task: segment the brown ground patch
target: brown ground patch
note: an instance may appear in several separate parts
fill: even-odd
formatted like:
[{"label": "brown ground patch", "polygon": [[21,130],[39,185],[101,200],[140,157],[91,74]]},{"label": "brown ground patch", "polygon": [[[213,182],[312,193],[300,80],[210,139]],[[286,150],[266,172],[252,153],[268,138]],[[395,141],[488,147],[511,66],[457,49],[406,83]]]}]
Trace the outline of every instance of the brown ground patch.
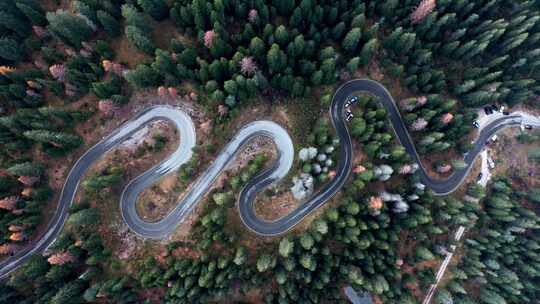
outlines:
[{"label": "brown ground patch", "polygon": [[524,182],[530,187],[540,187],[540,165],[532,160],[529,160],[528,154],[531,151],[538,148],[538,142],[523,144],[517,141],[516,136],[520,131],[516,128],[510,128],[499,133],[499,141],[491,145],[493,150],[492,157],[496,165],[495,169],[492,170],[492,175],[508,175],[511,177],[518,178]]},{"label": "brown ground patch", "polygon": [[[374,58],[367,66],[359,69],[354,75],[355,78],[368,78],[376,80],[382,83],[386,87],[393,97],[396,102],[398,102],[403,99],[415,96],[419,96],[423,94],[414,94],[405,86],[401,84],[401,79],[384,74],[379,62]],[[454,149],[449,150],[441,153],[431,153],[427,155],[420,155],[422,163],[429,175],[434,178],[443,179],[449,176],[451,172],[447,174],[440,174],[433,170],[433,164],[439,160],[450,161],[456,159],[463,159],[462,155]],[[411,132],[411,136],[417,141],[415,134]],[[441,94],[446,98],[451,98],[443,94]]]},{"label": "brown ground patch", "polygon": [[171,19],[165,19],[164,21],[158,22],[153,27],[153,42],[155,43],[156,47],[164,50],[169,49],[170,42],[172,39],[176,39],[183,43],[187,45],[191,45],[195,43],[191,38],[186,36],[179,33],[174,23]]},{"label": "brown ground patch", "polygon": [[124,64],[131,69],[135,68],[139,63],[146,62],[151,60],[150,56],[140,51],[131,44],[123,34],[121,37],[112,40],[110,44],[111,48],[115,51],[115,56],[114,61]]},{"label": "brown ground patch", "polygon": [[[101,191],[98,198],[91,198],[92,204],[100,210],[101,225],[99,229],[106,243],[116,257],[122,260],[130,259],[141,248],[142,244],[128,228],[122,220],[118,206],[119,195],[126,183],[163,159],[173,151],[178,145],[178,141],[172,133],[173,127],[162,122],[155,122],[143,141],[139,141],[136,145],[122,146],[108,153],[90,169],[86,176],[99,172],[110,166],[120,166],[124,169],[124,173],[122,185],[117,186],[112,189]],[[152,135],[157,130],[168,135],[169,141],[161,151],[153,151],[148,149],[152,139]],[[77,201],[84,199],[86,200],[90,198],[80,192],[77,195]],[[138,157],[134,156],[138,153]]]},{"label": "brown ground patch", "polygon": [[256,215],[268,221],[276,220],[288,214],[297,208],[301,203],[295,199],[290,191],[286,190],[278,193],[269,195],[266,193],[259,195],[258,199],[254,206]]},{"label": "brown ground patch", "polygon": [[[167,214],[178,204],[191,188],[192,184],[201,175],[196,173],[196,177],[192,179],[192,183],[186,187],[181,187],[178,175],[175,173],[163,179],[158,183],[152,187],[143,191],[137,205],[137,211],[142,218],[148,221],[157,221],[162,218]],[[209,194],[214,189],[221,188],[232,172],[236,172],[241,168],[246,166],[250,160],[254,158],[256,154],[265,153],[269,158],[268,163],[274,162],[276,155],[276,151],[272,142],[267,138],[263,137],[259,137],[249,141],[243,149],[225,169],[227,172],[220,175],[216,180],[208,191]],[[198,172],[202,174],[206,168],[200,168],[202,169]]]},{"label": "brown ground patch", "polygon": [[[56,195],[48,202],[49,207],[44,208],[44,218],[49,218],[56,208],[59,194],[69,170],[77,158],[105,135],[109,133],[144,107],[153,104],[171,104],[187,110],[185,112],[199,114],[191,103],[185,100],[159,99],[147,91],[143,91],[136,94],[131,102],[119,110],[112,119],[106,119],[98,114],[94,115],[84,122],[78,124],[74,130],[84,138],[85,145],[65,157],[52,159],[38,151],[36,158],[48,163],[47,174],[49,178],[49,183]],[[109,191],[105,191],[100,199],[95,201],[101,211],[103,225],[100,228],[101,234],[117,256],[121,257],[126,255],[126,247],[128,252],[138,252],[133,248],[140,248],[144,243],[136,241],[138,246],[129,245],[134,242],[135,237],[127,228],[121,219],[118,208],[119,195],[123,187],[119,187]],[[147,153],[138,158],[129,155],[132,151],[118,149],[110,152],[94,165],[88,173],[97,172],[110,164],[121,163],[126,170],[125,181],[129,180],[163,159],[175,148],[178,142],[173,140],[170,140],[162,151],[155,153]],[[69,105],[74,109],[83,108],[92,108],[96,98],[89,95]],[[42,234],[48,222],[44,221],[37,229],[35,236]],[[81,201],[82,196],[80,190],[76,197],[75,202]],[[125,162],[126,158],[131,160],[127,166]],[[166,124],[160,126],[167,129]]]}]

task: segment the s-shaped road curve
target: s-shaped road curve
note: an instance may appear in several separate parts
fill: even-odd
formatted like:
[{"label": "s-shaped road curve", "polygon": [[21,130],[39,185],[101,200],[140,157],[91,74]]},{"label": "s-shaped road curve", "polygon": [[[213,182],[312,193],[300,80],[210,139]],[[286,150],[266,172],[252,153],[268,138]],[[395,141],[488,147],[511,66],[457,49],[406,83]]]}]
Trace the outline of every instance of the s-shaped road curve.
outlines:
[{"label": "s-shaped road curve", "polygon": [[[266,221],[258,218],[254,212],[253,207],[256,195],[265,188],[283,178],[291,168],[294,157],[294,150],[292,141],[285,129],[273,122],[264,120],[252,122],[241,128],[208,168],[194,183],[186,195],[168,215],[158,222],[146,222],[139,217],[135,208],[137,197],[144,189],[153,184],[160,178],[177,169],[192,157],[191,149],[196,145],[195,128],[189,116],[183,112],[170,106],[155,106],[145,109],[88,150],[77,161],[69,173],[62,190],[57,208],[45,232],[38,240],[16,254],[0,263],[0,279],[4,277],[28,260],[32,254],[41,252],[53,243],[63,226],[80,181],[88,168],[104,154],[126,140],[136,132],[151,122],[164,119],[172,121],[178,129],[181,142],[176,151],[166,159],[131,181],[123,190],[120,201],[121,215],[131,230],[143,237],[153,239],[162,239],[169,236],[207,192],[216,178],[250,139],[257,136],[266,136],[272,139],[276,145],[278,152],[277,160],[266,170],[248,182],[239,195],[239,212],[244,225],[257,234],[267,236],[279,235],[289,230],[310,213],[320,207],[342,188],[350,173],[352,164],[352,143],[343,115],[344,104],[350,95],[356,92],[365,92],[376,96],[386,109],[397,137],[408,153],[420,167],[419,174],[423,183],[437,194],[444,195],[453,191],[459,186],[470,169],[472,162],[482,149],[487,139],[502,128],[520,124],[523,118],[518,115],[506,116],[496,120],[483,129],[473,148],[465,157],[466,168],[457,171],[445,180],[437,180],[429,177],[422,165],[414,145],[392,97],[385,87],[375,81],[364,79],[348,81],[335,92],[330,109],[331,120],[340,141],[339,160],[336,170],[336,177],[328,183],[308,201],[287,215],[275,221]],[[539,127],[540,123],[535,121],[534,126]]]}]

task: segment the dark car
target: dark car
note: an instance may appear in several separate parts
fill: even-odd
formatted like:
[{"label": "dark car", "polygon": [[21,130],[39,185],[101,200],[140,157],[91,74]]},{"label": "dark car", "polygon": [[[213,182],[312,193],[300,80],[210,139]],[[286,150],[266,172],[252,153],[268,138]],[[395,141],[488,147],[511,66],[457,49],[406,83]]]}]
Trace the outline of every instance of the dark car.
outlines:
[{"label": "dark car", "polygon": [[484,107],[484,111],[486,115],[489,115],[493,113],[493,109],[489,106],[485,106],[487,107]]},{"label": "dark car", "polygon": [[499,107],[499,106],[494,104],[494,105],[491,106],[491,108],[492,110],[497,112],[497,110],[498,112],[500,108]]},{"label": "dark car", "polygon": [[530,130],[532,129],[532,125],[525,125],[525,129]]},{"label": "dark car", "polygon": [[478,178],[477,176],[477,181],[480,181],[482,179],[483,175],[483,173],[479,173]]},{"label": "dark car", "polygon": [[506,111],[505,112],[504,110],[503,115],[510,115],[510,113]]}]

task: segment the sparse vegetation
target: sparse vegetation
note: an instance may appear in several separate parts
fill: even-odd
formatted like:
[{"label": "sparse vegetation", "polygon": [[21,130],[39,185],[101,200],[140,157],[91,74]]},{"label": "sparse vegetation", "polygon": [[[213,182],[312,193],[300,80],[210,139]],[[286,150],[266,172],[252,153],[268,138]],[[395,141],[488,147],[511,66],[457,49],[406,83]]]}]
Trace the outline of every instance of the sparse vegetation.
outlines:
[{"label": "sparse vegetation", "polygon": [[[234,1],[230,0],[89,0],[65,1],[5,0],[0,1],[0,257],[9,258],[40,234],[56,205],[50,198],[57,197],[66,171],[82,152],[134,108],[132,94],[166,103],[185,102],[206,110],[195,115],[209,129],[202,133],[215,137],[202,145],[209,152],[215,151],[247,107],[258,103],[280,104],[288,116],[296,146],[316,149],[301,151],[301,169],[323,183],[339,160],[332,150],[338,148],[325,117],[337,84],[358,76],[378,79],[400,98],[398,106],[421,154],[440,175],[467,165],[453,156],[468,151],[477,108],[497,102],[510,107],[524,104],[537,111],[539,87],[540,2],[520,0],[375,1],[279,0]],[[114,190],[128,170],[121,166],[106,166],[81,181],[81,201],[72,206],[64,229],[45,256],[38,254],[0,285],[0,302],[12,303],[191,303],[228,301],[278,303],[344,303],[341,288],[346,285],[366,291],[384,303],[417,303],[434,279],[437,263],[455,245],[461,258],[433,300],[437,303],[531,303],[538,299],[538,212],[539,192],[534,170],[529,169],[527,181],[514,174],[496,178],[487,190],[475,185],[447,197],[434,196],[415,176],[416,167],[393,136],[385,111],[374,97],[362,95],[352,109],[355,115],[348,125],[356,147],[362,152],[343,191],[323,209],[287,235],[270,239],[255,238],[243,229],[233,206],[240,190],[269,160],[260,154],[209,194],[186,242],[170,242],[163,256],[154,252],[134,261],[120,262],[112,254],[103,231],[109,231],[97,203],[117,195]],[[196,150],[192,159],[179,170],[179,190],[185,188],[206,165],[205,153]],[[155,144],[138,149],[136,158],[163,151],[169,138],[159,132],[152,137]],[[450,232],[461,224],[469,229],[463,246],[452,243]],[[534,145],[539,134],[525,130],[516,137],[521,144]],[[540,150],[535,147],[524,152],[531,162],[540,162]],[[255,300],[246,295],[259,294]]]}]

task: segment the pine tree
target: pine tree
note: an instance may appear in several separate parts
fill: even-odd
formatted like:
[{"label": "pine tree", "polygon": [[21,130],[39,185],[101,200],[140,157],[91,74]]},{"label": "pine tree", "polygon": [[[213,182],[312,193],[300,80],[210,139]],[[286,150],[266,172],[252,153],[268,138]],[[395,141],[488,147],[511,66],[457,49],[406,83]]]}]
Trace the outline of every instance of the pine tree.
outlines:
[{"label": "pine tree", "polygon": [[198,30],[205,30],[206,28],[208,12],[207,2],[203,0],[193,0],[192,4],[191,5],[191,10],[192,12],[195,25]]},{"label": "pine tree", "polygon": [[151,64],[152,68],[162,75],[163,77],[176,78],[177,71],[178,71],[175,63],[170,53],[166,51],[160,49],[156,49],[155,54],[155,61]]},{"label": "pine tree", "polygon": [[417,246],[416,251],[416,255],[419,260],[433,260],[435,257],[431,251],[425,247],[421,246]]},{"label": "pine tree", "polygon": [[378,45],[378,39],[374,38],[370,40],[362,47],[362,49],[360,53],[360,59],[361,57],[360,64],[362,65],[366,65],[371,60],[372,56],[376,53]]},{"label": "pine tree", "polygon": [[279,252],[282,257],[287,257],[293,252],[294,248],[294,241],[291,239],[287,237],[286,237],[282,239],[279,244]]},{"label": "pine tree", "polygon": [[68,219],[67,222],[68,225],[81,226],[85,226],[95,224],[97,224],[99,219],[99,215],[97,209],[93,208],[87,208],[89,209],[84,209],[75,213],[71,214]]},{"label": "pine tree", "polygon": [[343,40],[342,45],[344,50],[351,54],[355,53],[357,47],[360,41],[362,32],[360,28],[354,28],[350,31],[349,31]]},{"label": "pine tree", "polygon": [[169,10],[167,5],[164,0],[137,0],[138,4],[142,8],[144,12],[148,13],[152,18],[158,21],[160,21],[164,19],[168,16],[168,12]]},{"label": "pine tree", "polygon": [[256,265],[259,272],[264,272],[268,270],[270,270],[274,268],[276,264],[276,258],[269,254],[262,254],[258,257]]},{"label": "pine tree", "polygon": [[303,253],[300,257],[299,261],[302,266],[307,269],[311,271],[314,271],[316,267],[316,262],[313,256],[314,255],[312,255],[308,253]]},{"label": "pine tree", "polygon": [[[36,3],[32,1],[23,0],[25,1],[18,0],[16,4],[17,8],[30,20],[32,24],[42,26],[46,25],[46,19],[43,11],[39,5],[39,4]],[[32,6],[28,4],[33,3]]]},{"label": "pine tree", "polygon": [[31,130],[23,133],[25,137],[32,140],[37,142],[49,144],[55,147],[60,147],[67,150],[75,148],[82,144],[82,139],[78,136],[62,132],[56,132],[45,130]]},{"label": "pine tree", "polygon": [[84,289],[80,281],[75,280],[67,283],[61,287],[51,299],[50,302],[52,304],[65,304],[76,303],[81,302],[81,294]]},{"label": "pine tree", "polygon": [[272,3],[277,9],[278,13],[283,16],[289,16],[293,11],[295,7],[295,0],[273,0]]},{"label": "pine tree", "polygon": [[93,31],[83,17],[73,15],[65,11],[60,10],[56,12],[47,12],[46,17],[49,23],[48,28],[51,32],[63,41],[76,47],[80,47],[83,41],[87,41],[91,36]]},{"label": "pine tree", "polygon": [[78,16],[83,16],[87,19],[87,23],[92,23],[91,27],[96,27],[94,26],[98,23],[97,22],[96,10],[86,3],[85,3],[81,1],[74,1],[72,5]]},{"label": "pine tree", "polygon": [[244,264],[247,260],[247,251],[245,247],[238,247],[238,249],[236,251],[235,256],[233,262],[237,265],[239,266]]},{"label": "pine tree", "polygon": [[21,37],[25,37],[31,32],[30,25],[25,18],[18,13],[17,15],[16,11],[11,13],[7,10],[3,11],[0,11],[0,26],[1,26],[12,31]]},{"label": "pine tree", "polygon": [[278,44],[283,47],[286,46],[289,41],[289,34],[285,26],[281,25],[276,28],[276,30],[274,36]]},{"label": "pine tree", "polygon": [[126,38],[137,48],[142,51],[148,54],[154,54],[155,48],[152,41],[142,29],[138,27],[132,26],[126,26],[125,31]]},{"label": "pine tree", "polygon": [[302,247],[306,250],[309,250],[314,246],[315,242],[312,236],[309,232],[304,232],[300,237],[300,243]]},{"label": "pine tree", "polygon": [[139,28],[142,32],[146,34],[150,33],[152,29],[151,29],[149,24],[146,20],[143,14],[142,14],[132,5],[128,4],[124,4],[121,8],[122,16],[124,17],[126,26],[133,26]]},{"label": "pine tree", "polygon": [[121,32],[120,29],[120,23],[113,17],[108,13],[102,10],[98,10],[97,13],[97,18],[99,22],[102,26],[106,33],[111,37],[115,37],[119,36]]},{"label": "pine tree", "polygon": [[122,82],[119,77],[114,75],[108,80],[100,82],[96,82],[92,83],[92,92],[100,99],[107,99],[114,95],[121,94],[121,88]]},{"label": "pine tree", "polygon": [[274,43],[269,51],[268,50],[267,57],[267,63],[271,74],[275,74],[279,72],[283,69],[284,69],[287,63],[287,59],[285,53],[281,50],[280,49],[279,45],[275,44]]},{"label": "pine tree", "polygon": [[257,37],[255,37],[251,39],[250,46],[250,51],[252,55],[258,58],[261,58],[265,53],[266,48],[263,40]]},{"label": "pine tree", "polygon": [[38,177],[42,174],[44,169],[43,166],[29,162],[25,162],[17,164],[16,164],[8,168],[7,171],[11,174],[19,176],[29,176]]},{"label": "pine tree", "polygon": [[328,226],[327,222],[322,219],[318,219],[314,221],[312,225],[314,230],[319,233],[324,235],[324,234],[328,233]]},{"label": "pine tree", "polygon": [[234,196],[232,192],[217,192],[219,193],[215,193],[212,197],[213,201],[219,206],[228,206],[234,202]]},{"label": "pine tree", "polygon": [[24,50],[18,42],[14,40],[9,38],[3,37],[4,38],[0,38],[0,58],[4,58],[2,59],[8,60],[16,64],[22,60],[24,55]]},{"label": "pine tree", "polygon": [[149,66],[144,64],[139,64],[134,70],[130,70],[126,72],[124,76],[128,82],[132,85],[137,88],[142,88],[151,86],[155,86],[159,85],[161,79],[159,74],[155,70]]},{"label": "pine tree", "polygon": [[352,74],[356,72],[360,64],[360,57],[354,57],[350,59],[346,66],[347,70]]}]

